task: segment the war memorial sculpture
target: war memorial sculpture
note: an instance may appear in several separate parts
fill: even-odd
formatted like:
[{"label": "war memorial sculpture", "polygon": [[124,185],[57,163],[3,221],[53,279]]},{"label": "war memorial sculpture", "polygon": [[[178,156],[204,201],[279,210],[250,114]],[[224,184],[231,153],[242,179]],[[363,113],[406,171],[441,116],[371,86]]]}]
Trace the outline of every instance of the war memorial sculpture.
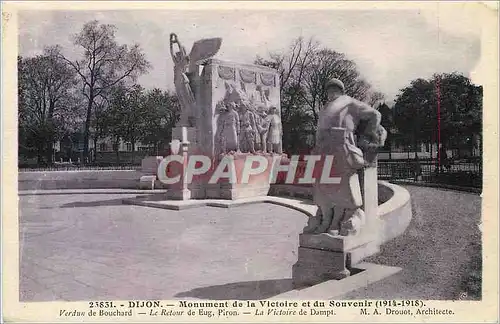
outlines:
[{"label": "war memorial sculpture", "polygon": [[[305,10],[304,5],[284,10],[249,10],[243,6],[191,10],[161,5],[157,10],[135,7],[123,10],[61,11],[16,9],[6,12],[9,23],[7,43],[18,45],[5,63],[12,82],[6,82],[7,117],[14,125],[7,130],[6,181],[6,250],[10,251],[5,270],[10,320],[69,321],[205,321],[316,321],[377,319],[422,321],[471,318],[466,306],[487,306],[494,293],[488,271],[494,265],[486,248],[491,238],[491,172],[482,173],[491,166],[491,132],[490,103],[491,85],[481,74],[484,58],[479,33],[463,34],[444,22],[440,5],[435,14],[421,9],[363,12],[363,23],[359,24],[359,10]],[[419,47],[400,41],[410,33]],[[383,22],[392,20],[401,28],[388,30]]]},{"label": "war memorial sculpture", "polygon": [[[181,108],[180,119],[172,133],[171,155],[182,156],[176,166],[171,166],[170,172],[178,177],[179,181],[167,185],[166,201],[209,201],[213,199],[224,199],[237,202],[243,200],[265,203],[270,191],[272,174],[284,170],[282,164],[275,162],[288,159],[282,149],[282,128],[280,112],[280,81],[277,71],[263,66],[234,63],[213,58],[222,45],[222,38],[203,39],[195,42],[189,55],[176,34],[170,34],[170,51],[174,66],[174,81]],[[410,198],[406,191],[397,195],[397,186],[377,182],[377,150],[385,144],[387,132],[381,125],[381,115],[376,109],[347,95],[343,82],[334,78],[325,83],[328,100],[319,113],[316,142],[312,155],[318,157],[321,168],[333,171],[336,181],[325,182],[322,176],[313,179],[311,197],[316,208],[299,237],[298,259],[291,270],[295,287],[314,285],[324,280],[345,278],[350,275],[355,265],[365,258],[378,252],[381,243],[401,234],[407,227],[411,218]],[[193,166],[186,162],[190,156],[203,155],[211,162],[203,176],[193,177],[186,170]],[[226,166],[237,181],[220,180],[214,183],[209,179],[228,157],[232,162]],[[247,181],[242,181],[247,166],[255,161],[256,156],[268,162],[258,175],[247,176]],[[153,181],[157,181],[166,164],[161,156],[145,162],[154,164],[158,172]]]},{"label": "war memorial sculpture", "polygon": [[[282,154],[279,85],[277,71],[262,66],[241,64],[213,59],[223,41],[219,38],[203,39],[195,42],[189,54],[181,44],[176,34],[170,34],[170,51],[174,66],[174,84],[181,108],[181,118],[172,132],[173,146],[179,146],[187,155],[198,154],[210,157],[214,168],[223,155],[231,155],[234,160],[237,178],[241,177],[242,168],[249,156],[256,155],[263,156],[271,162],[273,154]],[[213,198],[236,199],[257,196],[267,195],[270,187],[262,175],[246,184],[221,181],[215,184],[208,183],[207,177],[200,177],[187,184],[182,181],[178,184],[169,186],[168,197],[172,199],[196,199]],[[177,172],[184,174],[183,167]]]}]

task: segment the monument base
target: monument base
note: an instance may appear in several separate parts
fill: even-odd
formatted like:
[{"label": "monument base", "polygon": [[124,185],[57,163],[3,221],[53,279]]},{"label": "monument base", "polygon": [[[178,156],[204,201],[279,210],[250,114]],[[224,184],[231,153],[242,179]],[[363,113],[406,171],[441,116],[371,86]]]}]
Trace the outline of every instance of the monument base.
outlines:
[{"label": "monument base", "polygon": [[325,233],[319,234],[300,234],[299,238],[298,261],[292,266],[292,272],[293,286],[298,287],[311,286],[327,280],[339,280],[348,277],[351,273],[351,269],[365,258],[379,252],[379,247],[376,239],[370,235],[342,236]]},{"label": "monument base", "polygon": [[158,167],[162,160],[164,156],[147,156],[142,159],[141,164],[141,172],[143,175],[139,180],[139,189],[148,190],[155,189],[157,183],[157,179]]},{"label": "monument base", "polygon": [[191,191],[192,190],[186,189],[168,189],[166,193],[166,199],[169,200],[189,200],[192,198]]},{"label": "monument base", "polygon": [[267,195],[270,189],[269,183],[251,183],[247,184],[221,184],[219,195],[220,199],[228,199],[233,200],[245,198],[264,196],[268,196]]},{"label": "monument base", "polygon": [[148,175],[157,175],[157,173],[158,167],[164,157],[162,156],[147,156],[142,159],[141,164],[141,172]]},{"label": "monument base", "polygon": [[[196,127],[191,127],[177,126],[172,129],[172,140],[178,140],[181,142],[185,142],[189,143],[188,148],[188,152],[190,153],[197,148],[197,144],[198,142],[196,134]],[[172,152],[175,154],[178,152]]]},{"label": "monument base", "polygon": [[143,176],[140,178],[139,185],[139,189],[146,190],[150,190],[155,189],[155,186],[157,178],[156,175],[151,175],[153,176],[147,175],[149,176]]}]

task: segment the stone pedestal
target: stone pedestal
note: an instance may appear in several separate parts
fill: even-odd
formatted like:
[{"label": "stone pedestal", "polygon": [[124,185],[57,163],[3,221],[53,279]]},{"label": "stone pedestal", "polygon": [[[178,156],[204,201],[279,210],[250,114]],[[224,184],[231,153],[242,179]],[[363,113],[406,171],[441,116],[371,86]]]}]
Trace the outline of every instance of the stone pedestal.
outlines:
[{"label": "stone pedestal", "polygon": [[148,190],[155,189],[156,184],[158,179],[157,174],[158,167],[162,160],[164,156],[147,156],[142,159],[141,164],[141,172],[143,175],[139,180],[139,189],[143,189]]},{"label": "stone pedestal", "polygon": [[[177,126],[172,129],[172,140],[179,140],[180,144],[184,143],[186,144],[187,152],[190,154],[198,154],[197,150],[198,142],[197,131],[195,127],[189,127]],[[177,154],[182,149],[181,145],[178,152],[171,152],[171,154]]]},{"label": "stone pedestal", "polygon": [[197,141],[196,138],[196,130],[191,127],[175,127],[172,132],[171,153],[173,155],[179,155],[182,157],[183,163],[173,162],[170,163],[166,172],[170,178],[179,176],[179,181],[173,184],[167,185],[166,199],[173,200],[188,200],[193,198],[189,185],[186,180],[186,173],[189,154],[195,150]]},{"label": "stone pedestal", "polygon": [[140,178],[139,185],[139,189],[150,190],[155,189],[155,185],[157,178],[156,174],[152,176],[143,176]]},{"label": "stone pedestal", "polygon": [[257,167],[252,163],[255,163],[255,155],[242,153],[244,154],[235,154],[233,157],[236,179],[236,183],[231,183],[225,179],[219,182],[219,197],[223,199],[229,199],[233,200],[252,197],[267,196],[270,189],[270,184],[269,179],[273,166],[273,159],[272,155],[259,154],[259,157],[267,161],[267,166],[265,170],[256,174],[250,174],[244,175],[246,168],[247,172],[253,167]]},{"label": "stone pedestal", "polygon": [[352,236],[345,236],[333,235],[326,233],[319,234],[300,234],[299,239],[299,245],[298,261],[294,265],[292,269],[292,275],[294,286],[298,287],[305,286],[314,285],[327,280],[337,280],[342,279],[350,275],[350,270],[364,258],[378,252],[378,245],[373,235],[363,234]]},{"label": "stone pedestal", "polygon": [[365,223],[358,234],[351,236],[332,235],[328,233],[314,234],[300,234],[298,260],[292,269],[292,275],[294,286],[298,287],[318,284],[323,281],[335,279],[336,280],[342,279],[350,275],[350,269],[367,257],[379,253],[381,227],[378,215],[378,193],[377,170],[376,164],[359,171],[363,200],[363,209],[365,213]]},{"label": "stone pedestal", "polygon": [[157,170],[160,163],[163,158],[163,156],[147,156],[142,159],[141,164],[141,172],[145,174],[146,175],[157,175]]},{"label": "stone pedestal", "polygon": [[298,288],[315,285],[328,280],[339,280],[345,278],[350,275],[350,271],[346,267],[346,253],[332,251],[299,247],[298,252],[298,261],[292,266],[292,274],[293,284],[295,288]]}]

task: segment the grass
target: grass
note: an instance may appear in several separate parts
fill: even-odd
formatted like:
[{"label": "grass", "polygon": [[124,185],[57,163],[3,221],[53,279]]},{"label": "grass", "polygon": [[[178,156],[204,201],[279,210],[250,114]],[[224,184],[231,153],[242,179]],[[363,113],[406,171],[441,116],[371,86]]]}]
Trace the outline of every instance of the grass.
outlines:
[{"label": "grass", "polygon": [[461,281],[460,292],[458,297],[459,299],[474,300],[481,300],[482,294],[482,248],[480,243],[476,242],[471,242],[468,248],[471,256],[469,264],[465,267],[463,276]]},{"label": "grass", "polygon": [[347,298],[375,298],[380,299],[382,295],[390,298],[439,300],[457,300],[461,299],[476,300],[481,300],[482,276],[482,257],[481,234],[478,225],[481,220],[481,198],[475,194],[443,190],[434,188],[408,186],[412,201],[413,218],[405,233],[381,246],[381,250],[379,254],[366,259],[365,261],[402,268],[401,272],[386,280],[374,284],[348,295]]}]

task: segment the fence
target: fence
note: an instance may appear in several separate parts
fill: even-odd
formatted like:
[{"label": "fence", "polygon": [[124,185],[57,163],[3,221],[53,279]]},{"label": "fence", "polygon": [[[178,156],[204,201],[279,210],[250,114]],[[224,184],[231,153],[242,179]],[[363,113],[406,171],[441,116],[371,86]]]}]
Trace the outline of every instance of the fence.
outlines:
[{"label": "fence", "polygon": [[386,180],[400,180],[408,182],[423,183],[432,183],[465,187],[482,188],[482,161],[479,159],[468,160],[448,159],[439,165],[437,165],[436,161],[428,160],[409,159],[409,160],[392,161],[382,160],[378,162],[378,173],[379,179]]},{"label": "fence", "polygon": [[[429,183],[465,187],[478,188],[482,188],[482,161],[479,159],[460,160],[456,159],[448,159],[439,166],[432,160],[406,159],[408,160],[378,160],[378,179],[387,181],[396,180],[407,182],[420,183],[424,184]],[[306,161],[299,161],[294,179],[293,184],[299,184],[299,179],[303,177],[306,169]],[[285,172],[279,172],[276,183],[284,183],[287,175]],[[310,184],[300,184],[306,186],[310,186]]]},{"label": "fence", "polygon": [[19,172],[49,171],[90,171],[97,170],[95,171],[106,170],[138,170],[142,167],[140,165],[130,164],[104,165],[86,165],[80,164],[60,163],[62,164],[57,163],[51,166],[43,167],[35,167],[19,165]]},{"label": "fence", "polygon": [[[430,183],[465,187],[478,188],[482,188],[482,162],[480,158],[473,159],[448,159],[438,166],[435,160],[423,159],[389,160],[378,160],[378,177],[382,180],[397,180],[406,182],[421,183]],[[75,171],[98,170],[138,170],[142,167],[138,164],[124,163],[117,164],[109,163],[100,163],[96,165],[88,164],[86,165],[74,163],[57,163],[48,167],[37,167],[19,166],[19,172],[40,171]],[[309,186],[311,184],[300,184],[299,179],[303,178],[306,168],[306,161],[299,161],[293,183],[298,185]],[[284,183],[287,176],[287,172],[279,172],[276,183]]]}]

